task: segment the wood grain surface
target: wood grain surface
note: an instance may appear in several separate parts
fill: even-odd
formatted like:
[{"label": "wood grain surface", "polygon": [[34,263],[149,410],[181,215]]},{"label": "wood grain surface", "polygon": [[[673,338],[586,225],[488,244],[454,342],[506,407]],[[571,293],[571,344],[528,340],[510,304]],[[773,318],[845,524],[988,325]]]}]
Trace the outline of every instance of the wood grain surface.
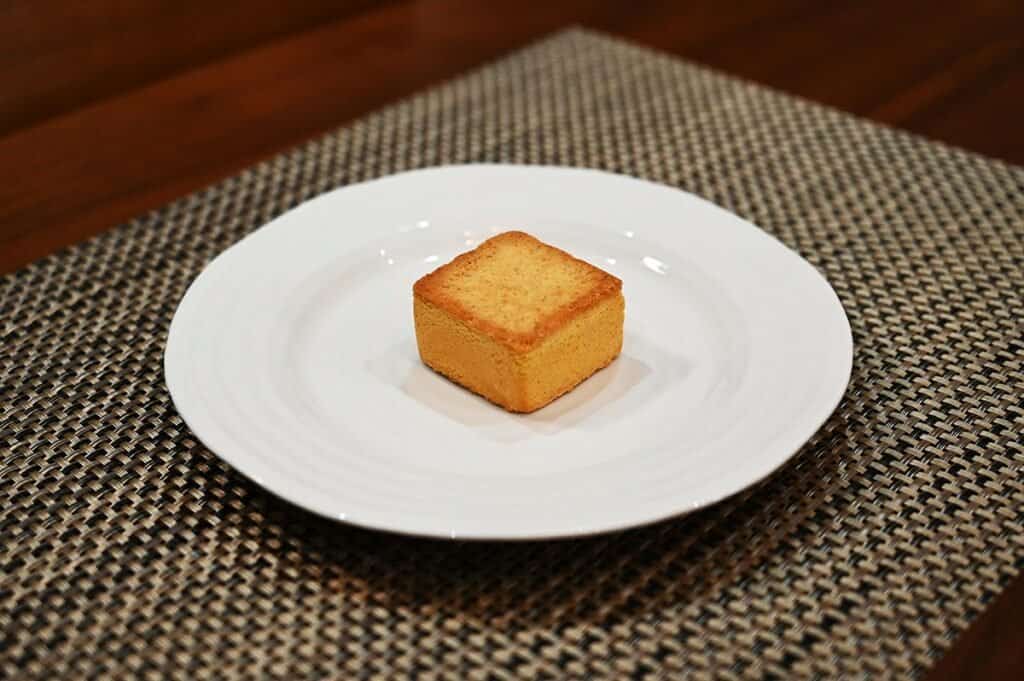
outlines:
[{"label": "wood grain surface", "polygon": [[[117,0],[13,0],[0,7],[0,271],[9,271],[375,109],[574,23],[605,31],[863,116],[1011,162],[1024,164],[1024,3],[1019,0],[936,1],[704,0],[569,0],[542,2],[458,0],[319,0],[293,4],[258,0],[124,2]],[[1024,586],[1019,578],[978,620],[931,672],[929,679],[1019,679],[1024,665]]]}]

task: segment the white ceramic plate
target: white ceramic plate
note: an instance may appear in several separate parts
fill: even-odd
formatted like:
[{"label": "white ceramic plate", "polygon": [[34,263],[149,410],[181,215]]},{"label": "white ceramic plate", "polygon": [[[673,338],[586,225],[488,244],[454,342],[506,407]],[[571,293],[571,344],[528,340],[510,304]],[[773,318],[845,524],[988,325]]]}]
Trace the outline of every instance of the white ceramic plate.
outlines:
[{"label": "white ceramic plate", "polygon": [[[412,534],[457,538],[524,539],[581,535],[640,525],[707,506],[760,480],[784,463],[822,425],[842,397],[851,371],[852,341],[847,318],[832,288],[812,266],[754,225],[693,195],[658,184],[591,170],[550,167],[471,165],[419,170],[336,190],[309,201],[253,233],[215,259],[189,288],[172,322],[165,355],[166,384],[182,417],[206,446],[269,491],[315,513],[357,525]],[[617,360],[569,394],[530,416],[509,414],[429,371],[418,360],[412,317],[411,286],[416,279],[492,234],[512,228],[525,230],[621,277],[627,302],[624,350]]]}]

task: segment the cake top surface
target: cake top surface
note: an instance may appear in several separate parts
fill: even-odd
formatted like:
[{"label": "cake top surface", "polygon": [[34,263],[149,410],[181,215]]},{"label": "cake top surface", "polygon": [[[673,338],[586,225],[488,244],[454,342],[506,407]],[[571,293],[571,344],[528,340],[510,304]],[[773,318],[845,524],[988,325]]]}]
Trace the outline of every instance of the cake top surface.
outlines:
[{"label": "cake top surface", "polygon": [[419,280],[414,286],[414,293],[423,300],[443,309],[490,336],[520,350],[529,348],[600,301],[621,290],[621,280],[523,232],[511,231],[496,235]]}]

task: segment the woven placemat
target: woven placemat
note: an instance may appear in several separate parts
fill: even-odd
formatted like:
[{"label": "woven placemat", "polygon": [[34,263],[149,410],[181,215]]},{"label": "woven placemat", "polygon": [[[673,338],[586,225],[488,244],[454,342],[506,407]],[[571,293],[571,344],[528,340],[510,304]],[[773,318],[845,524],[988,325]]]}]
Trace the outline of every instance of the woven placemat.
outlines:
[{"label": "woven placemat", "polygon": [[[1024,331],[1024,171],[881,127],[598,35],[574,29],[379,113],[1,280],[0,368],[0,678],[420,678],[424,679],[631,678],[690,675],[694,678],[902,677],[921,674],[1024,564]],[[611,536],[553,543],[465,544],[403,538],[334,524],[297,510],[261,491],[200,446],[175,413],[163,383],[161,359],[166,330],[185,287],[216,254],[274,216],[327,189],[409,168],[470,161],[549,163],[602,168],[687,188],[752,220],[804,255],[828,277],[848,311],[857,347],[851,386],[836,414],[790,464],[757,488],[689,517]]]}]

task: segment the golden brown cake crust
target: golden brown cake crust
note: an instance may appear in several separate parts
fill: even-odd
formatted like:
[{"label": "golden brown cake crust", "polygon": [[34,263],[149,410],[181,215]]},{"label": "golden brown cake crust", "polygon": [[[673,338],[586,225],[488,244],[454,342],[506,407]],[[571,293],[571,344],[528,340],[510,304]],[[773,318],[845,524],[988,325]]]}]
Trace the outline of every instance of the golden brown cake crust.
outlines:
[{"label": "golden brown cake crust", "polygon": [[[483,242],[474,250],[464,253],[417,281],[413,286],[414,295],[426,302],[448,311],[453,316],[518,353],[528,352],[550,335],[584,312],[611,296],[617,295],[621,290],[622,280],[555,247],[549,245],[524,232],[508,231],[497,235]],[[539,311],[529,330],[516,330],[488,319],[470,310],[445,287],[446,277],[472,269],[483,258],[487,257],[493,249],[518,246],[540,247],[557,256],[562,262],[583,276],[586,282],[567,302],[549,310]]]}]

